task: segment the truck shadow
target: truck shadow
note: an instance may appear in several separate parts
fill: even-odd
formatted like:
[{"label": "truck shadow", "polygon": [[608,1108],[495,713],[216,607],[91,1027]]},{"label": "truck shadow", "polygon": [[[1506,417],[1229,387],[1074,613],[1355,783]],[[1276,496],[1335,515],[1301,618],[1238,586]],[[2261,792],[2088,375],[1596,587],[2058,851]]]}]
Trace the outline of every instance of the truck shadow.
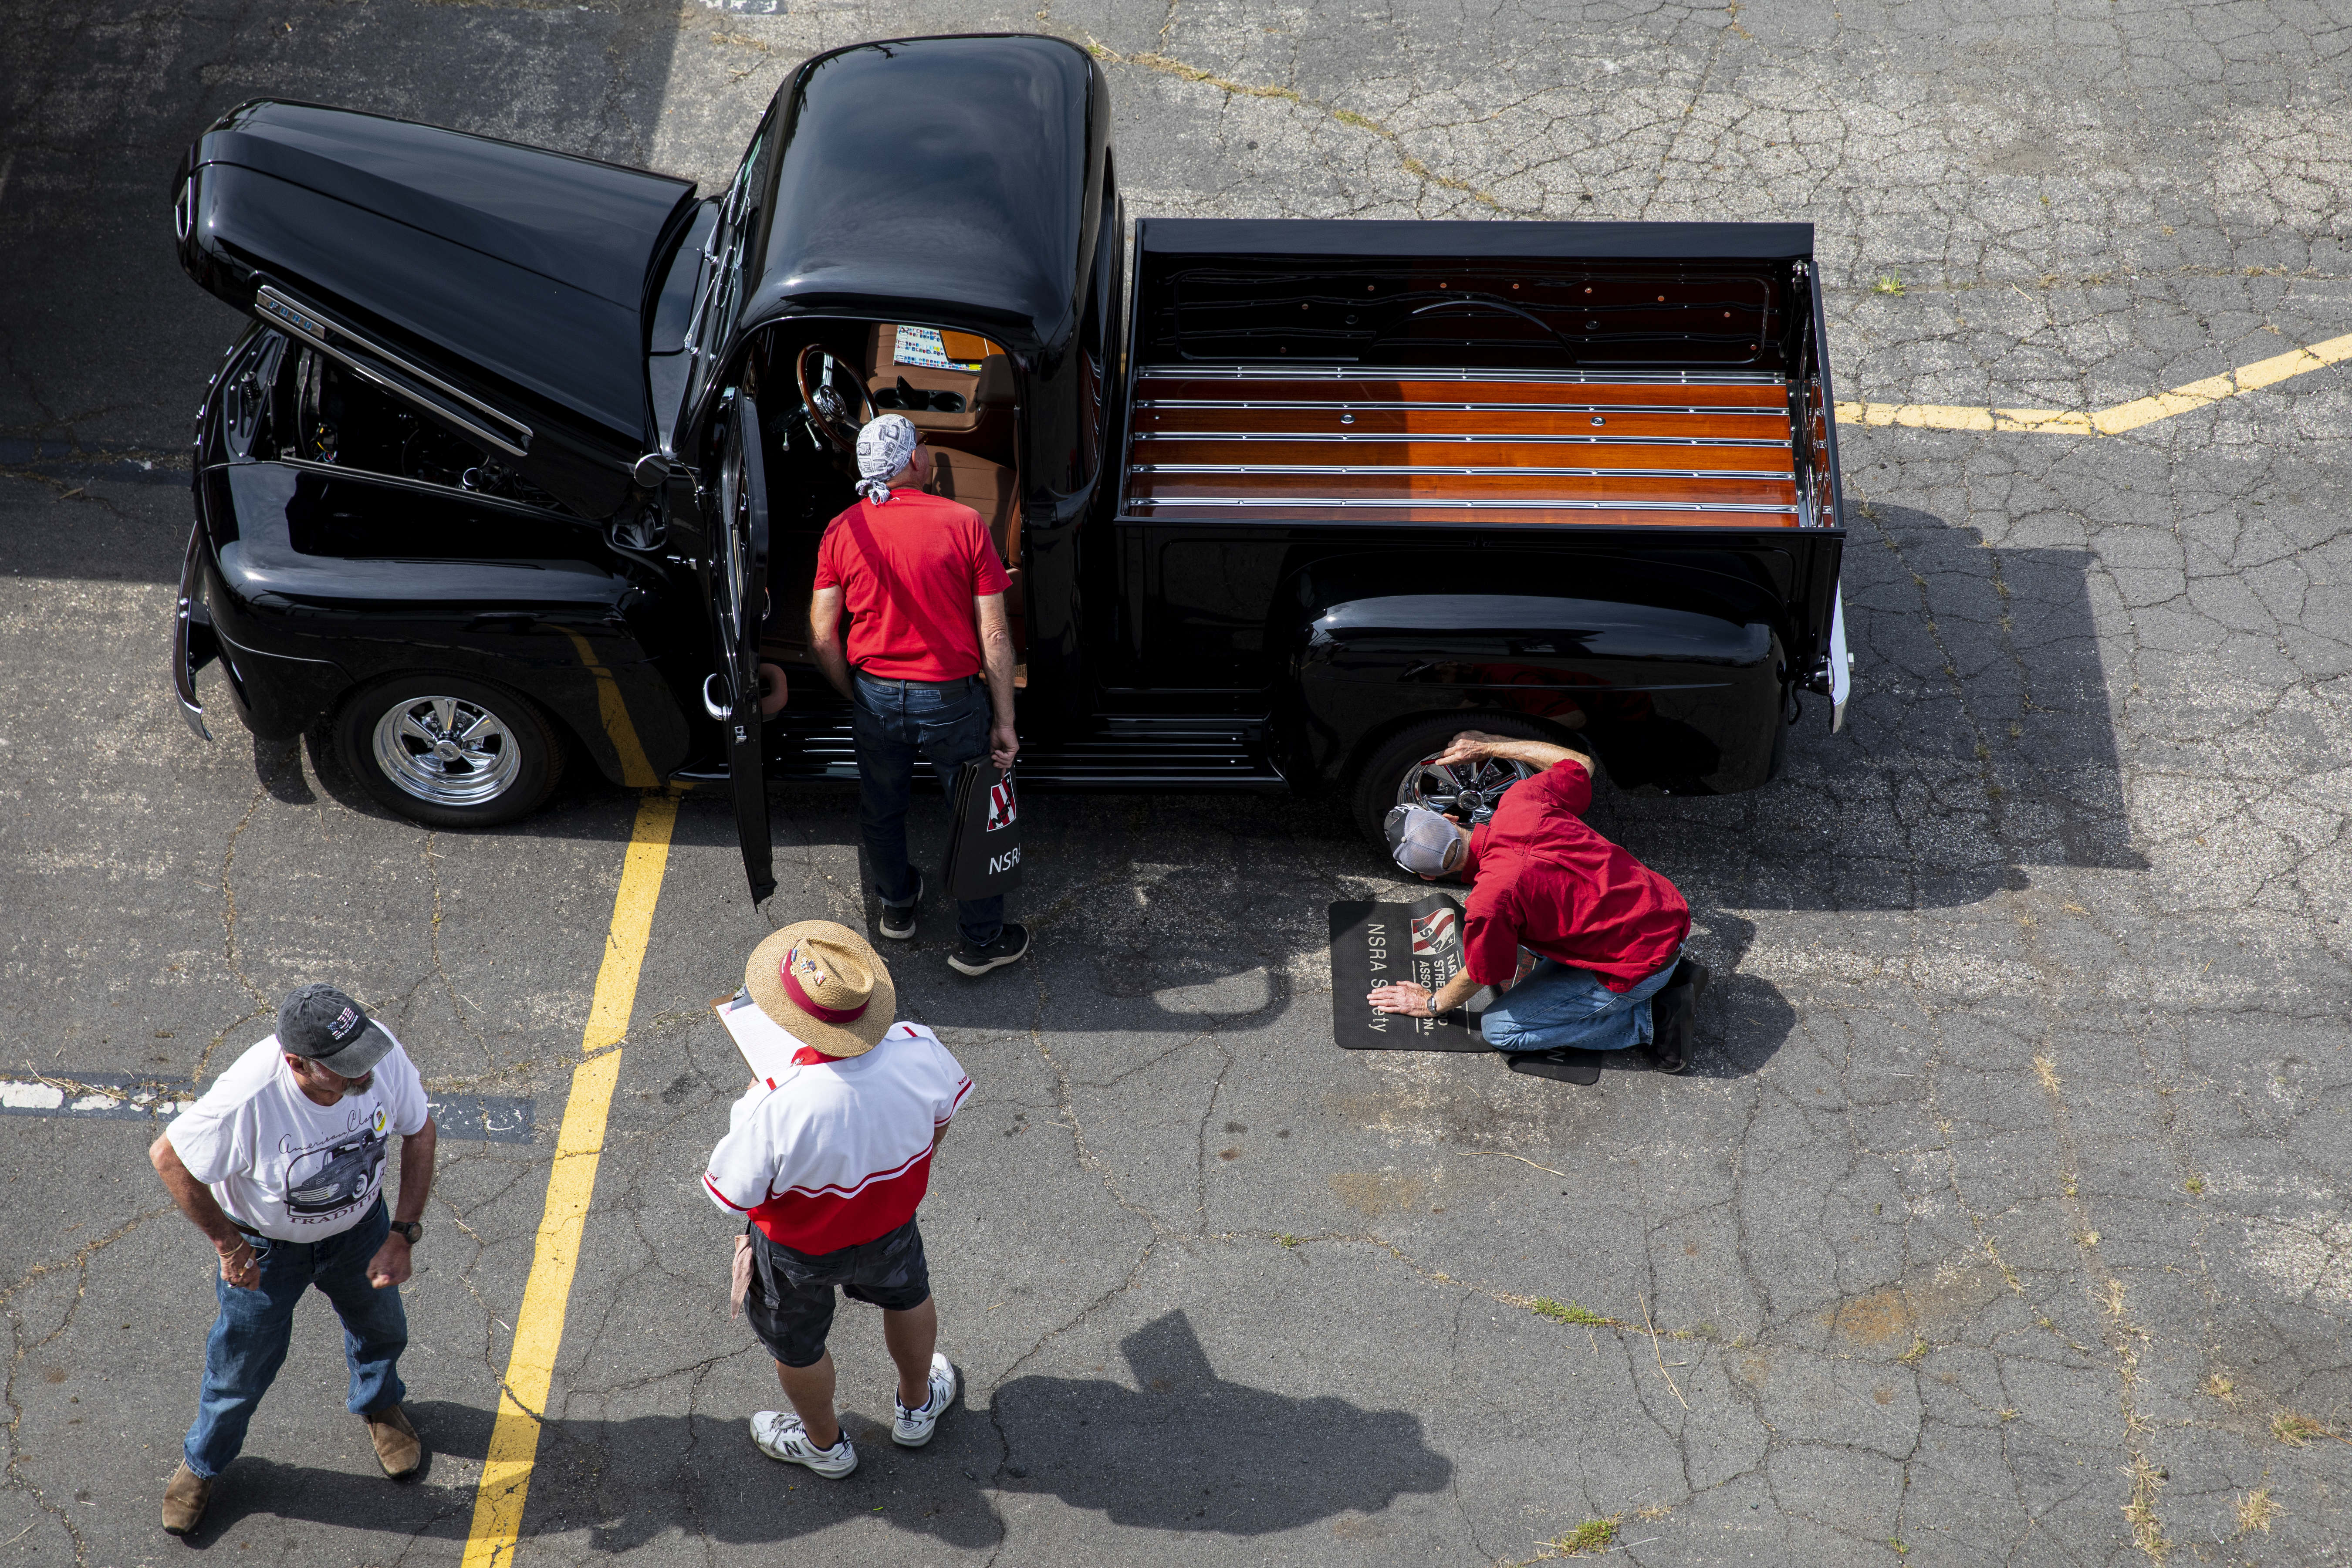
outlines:
[{"label": "truck shadow", "polygon": [[[2147,862],[2132,846],[2112,708],[2091,595],[2098,558],[2089,550],[1990,548],[1979,531],[1910,508],[1855,507],[1844,572],[1849,638],[1857,658],[1855,693],[1842,733],[1829,732],[1827,700],[1807,697],[1780,779],[1751,794],[1717,797],[1625,795],[1603,782],[1592,821],[1705,900],[1739,908],[1925,910],[1964,906],[2027,885],[2029,867],[2141,871]],[[1252,837],[1237,819],[1259,816],[1310,857],[1328,847],[1372,876],[1383,868],[1337,809],[1271,796],[1034,795],[1028,829],[1043,855],[1033,883],[1070,889],[1074,865],[1097,875],[1105,849],[1123,838],[1155,859],[1192,859],[1193,831]],[[771,788],[779,843],[855,846],[855,787],[795,784]],[[577,757],[555,796],[537,816],[500,831],[536,837],[606,837],[614,790]],[[369,816],[386,816],[311,737],[309,773],[338,804]],[[910,823],[919,858],[944,837],[945,804],[919,788]],[[255,747],[256,772],[280,800],[301,801],[309,788],[282,766],[278,747]],[[693,797],[723,805],[724,789],[701,789]]]},{"label": "truck shadow", "polygon": [[[1336,1396],[1296,1397],[1223,1380],[1211,1363],[1184,1312],[1177,1310],[1144,1325],[1120,1342],[1133,1384],[1103,1378],[1021,1377],[992,1391],[986,1412],[958,1405],[919,1454],[898,1450],[875,1419],[845,1415],[862,1458],[858,1472],[837,1483],[769,1460],[750,1444],[743,1416],[656,1415],[609,1421],[551,1420],[542,1432],[523,1537],[575,1536],[596,1552],[626,1553],[671,1534],[740,1545],[793,1541],[852,1521],[878,1521],[960,1548],[994,1548],[1006,1536],[999,1504],[1010,1494],[1048,1496],[1121,1527],[1245,1537],[1267,1535],[1348,1514],[1378,1515],[1403,1494],[1441,1492],[1453,1483],[1454,1463],[1427,1445],[1420,1418],[1403,1410],[1368,1410]],[[204,1528],[188,1544],[206,1549],[251,1518],[300,1520],[429,1540],[463,1541],[469,1534],[477,1476],[493,1425],[489,1411],[438,1402],[413,1402],[410,1412],[451,1479],[396,1486],[325,1469],[246,1458],[226,1473]]]},{"label": "truck shadow", "polygon": [[1666,819],[1682,813],[1692,825],[1754,837],[1741,854],[1708,857],[1724,869],[1747,872],[1743,896],[1758,907],[1916,910],[1962,906],[2026,884],[2029,867],[2145,871],[2149,862],[2133,847],[2109,683],[2091,597],[2099,559],[2089,550],[1990,547],[1979,531],[1910,508],[1855,507],[1844,570],[1849,639],[1857,659],[1855,693],[1842,733],[1810,717],[1793,731],[1782,779],[1750,797],[1623,803],[1625,816],[1672,832]]},{"label": "truck shadow", "polygon": [[[2131,845],[2114,717],[2091,598],[2098,560],[2089,550],[1987,548],[1979,532],[1914,509],[1857,507],[1845,569],[1849,631],[1860,668],[1845,729],[1829,732],[1826,702],[1809,698],[1780,779],[1752,794],[1713,798],[1627,794],[1601,782],[1592,823],[1675,879],[1694,907],[1698,952],[1716,977],[1701,1014],[1701,1074],[1748,1074],[1772,1058],[1797,1023],[1794,1009],[1770,983],[1742,972],[1761,911],[1914,911],[1966,907],[2026,886],[2037,867],[2138,872],[2147,864]],[[1148,1037],[1265,1029],[1322,988],[1325,905],[1398,878],[1332,797],[1137,795],[1034,796],[1025,817],[1030,874],[1010,910],[1038,935],[1029,969],[1051,971],[1049,1016],[1021,971],[971,982],[946,970],[953,906],[931,898],[914,944],[886,944],[910,1016],[941,1027],[1123,1033]],[[772,791],[779,853],[856,851],[855,787],[819,784]],[[546,812],[501,834],[609,837],[615,793],[579,765]],[[689,795],[676,842],[729,852],[734,829],[721,789]],[[946,834],[945,802],[919,789],[909,821],[918,862],[934,865]],[[312,773],[339,802],[381,815],[329,759],[312,755]],[[295,799],[300,782],[279,771],[272,793]],[[276,768],[280,752],[256,747],[257,765]]]}]

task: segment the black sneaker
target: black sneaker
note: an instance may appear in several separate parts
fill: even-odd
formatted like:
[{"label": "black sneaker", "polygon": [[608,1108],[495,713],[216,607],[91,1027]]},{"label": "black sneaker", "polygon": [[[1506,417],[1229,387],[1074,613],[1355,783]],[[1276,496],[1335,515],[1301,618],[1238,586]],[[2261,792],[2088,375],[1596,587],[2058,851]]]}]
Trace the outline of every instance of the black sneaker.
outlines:
[{"label": "black sneaker", "polygon": [[1024,925],[1015,922],[1005,922],[994,941],[983,945],[964,939],[949,959],[950,965],[962,974],[976,976],[1021,961],[1029,950],[1029,935]]},{"label": "black sneaker", "polygon": [[1654,996],[1654,1038],[1651,1050],[1655,1069],[1667,1075],[1681,1075],[1689,1072],[1691,1053],[1695,1047],[1696,1005],[1711,977],[1706,966],[1696,960],[1685,958],[1679,962],[1672,980]]},{"label": "black sneaker", "polygon": [[878,929],[880,936],[893,940],[908,940],[914,935],[917,925],[917,909],[924,890],[923,878],[919,870],[917,889],[911,898],[903,904],[895,904],[886,901],[881,904]]}]

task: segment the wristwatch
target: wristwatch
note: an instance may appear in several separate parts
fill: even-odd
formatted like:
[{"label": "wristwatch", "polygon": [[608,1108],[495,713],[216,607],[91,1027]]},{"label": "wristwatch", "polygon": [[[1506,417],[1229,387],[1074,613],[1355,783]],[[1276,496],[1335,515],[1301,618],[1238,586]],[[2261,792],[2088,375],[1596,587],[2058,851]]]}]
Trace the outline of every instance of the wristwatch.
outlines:
[{"label": "wristwatch", "polygon": [[400,1234],[414,1247],[421,1237],[424,1228],[422,1221],[391,1222],[389,1228],[391,1232]]}]

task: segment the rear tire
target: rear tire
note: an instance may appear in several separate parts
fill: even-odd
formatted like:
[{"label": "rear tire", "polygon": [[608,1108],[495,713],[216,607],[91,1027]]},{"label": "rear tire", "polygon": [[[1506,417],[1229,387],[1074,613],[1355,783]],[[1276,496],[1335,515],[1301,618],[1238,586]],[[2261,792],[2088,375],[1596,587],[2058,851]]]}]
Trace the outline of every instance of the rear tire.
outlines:
[{"label": "rear tire", "polygon": [[[1454,735],[1470,729],[1510,738],[1560,742],[1557,734],[1530,721],[1508,714],[1461,713],[1434,717],[1409,724],[1374,750],[1352,779],[1349,788],[1352,815],[1362,831],[1377,846],[1386,848],[1383,825],[1388,813],[1413,792],[1407,787],[1422,762],[1443,750]],[[1444,803],[1420,791],[1423,803],[1444,809]]]},{"label": "rear tire", "polygon": [[566,757],[562,737],[537,706],[517,692],[469,678],[425,671],[386,678],[363,686],[344,702],[332,724],[338,759],[375,801],[401,816],[432,827],[462,829],[493,826],[521,818],[540,807],[562,776]]}]

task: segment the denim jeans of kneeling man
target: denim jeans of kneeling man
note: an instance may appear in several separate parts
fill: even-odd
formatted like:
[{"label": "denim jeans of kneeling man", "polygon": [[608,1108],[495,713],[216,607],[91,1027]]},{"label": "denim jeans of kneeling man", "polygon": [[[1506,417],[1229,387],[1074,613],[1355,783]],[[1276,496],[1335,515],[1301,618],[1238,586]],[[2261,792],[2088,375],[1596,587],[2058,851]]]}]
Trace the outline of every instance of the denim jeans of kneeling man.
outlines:
[{"label": "denim jeans of kneeling man", "polygon": [[1505,1051],[1538,1051],[1568,1047],[1602,1052],[1654,1043],[1652,997],[1669,982],[1679,958],[1622,993],[1611,992],[1597,974],[1546,958],[1482,1016],[1479,1029],[1489,1045]]},{"label": "denim jeans of kneeling man", "polygon": [[[918,754],[928,760],[951,801],[961,764],[986,757],[992,710],[984,682],[976,676],[961,684],[931,685],[878,679],[854,670],[853,731],[859,777],[859,815],[862,841],[883,902],[901,905],[912,900],[919,883],[908,856],[905,821],[911,799],[913,768]],[[1003,925],[1003,896],[958,902],[959,929],[964,940],[983,946],[996,939]]]},{"label": "denim jeans of kneeling man", "polygon": [[196,1476],[217,1477],[241,1451],[253,1413],[281,1366],[289,1347],[293,1312],[305,1291],[314,1286],[329,1298],[341,1321],[350,1375],[348,1410],[360,1415],[405,1398],[395,1363],[407,1342],[404,1310],[397,1286],[377,1289],[367,1279],[366,1267],[389,1233],[389,1215],[381,1197],[351,1230],[309,1244],[250,1237],[260,1277],[254,1289],[233,1287],[215,1274],[220,1311],[207,1342],[198,1412],[183,1447],[186,1465]]}]

